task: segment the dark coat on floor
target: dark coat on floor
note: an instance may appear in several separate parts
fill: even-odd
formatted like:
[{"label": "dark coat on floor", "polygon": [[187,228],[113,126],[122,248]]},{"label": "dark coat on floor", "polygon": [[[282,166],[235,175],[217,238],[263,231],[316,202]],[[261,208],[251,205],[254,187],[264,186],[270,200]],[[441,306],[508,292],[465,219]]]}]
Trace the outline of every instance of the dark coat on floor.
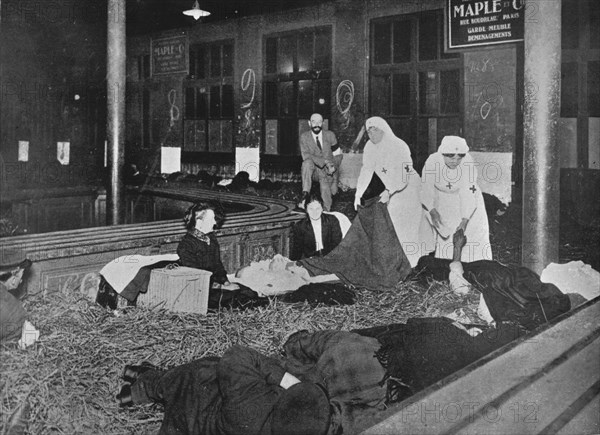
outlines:
[{"label": "dark coat on floor", "polygon": [[273,408],[284,390],[279,385],[285,371],[279,362],[244,346],[234,345],[224,353],[223,357],[204,358],[166,371],[158,370],[150,370],[141,375],[132,387],[132,397],[135,403],[159,402],[165,405],[164,419],[159,433],[163,435],[179,434],[183,435],[264,434],[271,434],[271,418]]}]

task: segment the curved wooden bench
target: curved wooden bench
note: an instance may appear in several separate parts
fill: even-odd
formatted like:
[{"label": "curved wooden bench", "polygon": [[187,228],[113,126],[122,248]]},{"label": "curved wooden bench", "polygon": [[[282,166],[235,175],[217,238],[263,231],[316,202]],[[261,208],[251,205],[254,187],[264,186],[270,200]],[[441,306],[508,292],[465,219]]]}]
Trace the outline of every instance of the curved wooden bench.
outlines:
[{"label": "curved wooden bench", "polygon": [[[78,288],[85,294],[86,290],[80,286],[92,285],[92,277],[108,262],[123,255],[136,254],[146,255],[175,252],[177,244],[185,232],[181,218],[165,221],[118,225],[2,238],[2,249],[22,249],[34,263],[28,282],[28,292],[33,293],[56,290],[71,291]],[[247,205],[247,210],[228,214],[222,228],[215,233],[220,240],[223,262],[227,270],[231,272],[244,265],[270,257],[275,254],[289,255],[289,231],[292,224],[301,218],[301,214],[292,211],[296,204],[287,201],[193,188],[169,187],[134,189],[140,193],[158,197],[193,202],[203,198]]]}]

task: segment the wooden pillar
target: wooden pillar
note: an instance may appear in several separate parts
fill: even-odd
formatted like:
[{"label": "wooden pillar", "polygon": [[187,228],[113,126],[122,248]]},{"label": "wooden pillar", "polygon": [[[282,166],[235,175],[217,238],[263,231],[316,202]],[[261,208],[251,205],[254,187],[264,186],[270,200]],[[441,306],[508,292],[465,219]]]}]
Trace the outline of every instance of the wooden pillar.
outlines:
[{"label": "wooden pillar", "polygon": [[524,54],[524,135],[523,176],[522,265],[540,274],[548,263],[558,261],[559,224],[560,149],[557,138],[560,112],[561,56],[561,0],[546,0],[536,2],[537,12],[535,19],[525,19]]},{"label": "wooden pillar", "polygon": [[125,115],[126,52],[125,0],[108,0],[107,47],[107,128],[108,152],[108,163],[110,178],[107,200],[107,224],[112,225],[123,223],[124,197],[124,192],[122,180],[122,173],[124,161]]}]

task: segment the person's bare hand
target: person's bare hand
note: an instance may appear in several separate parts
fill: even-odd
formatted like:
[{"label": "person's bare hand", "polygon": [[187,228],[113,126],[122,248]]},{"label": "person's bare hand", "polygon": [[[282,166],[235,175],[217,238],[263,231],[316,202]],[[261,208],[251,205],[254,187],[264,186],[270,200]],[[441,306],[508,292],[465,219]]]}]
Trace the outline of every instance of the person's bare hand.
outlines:
[{"label": "person's bare hand", "polygon": [[466,228],[468,223],[468,219],[463,218],[460,223],[456,229],[456,231],[462,230],[460,231],[466,232]]},{"label": "person's bare hand", "polygon": [[230,291],[237,290],[240,288],[238,284],[232,283],[228,281],[221,285],[221,289]]},{"label": "person's bare hand", "polygon": [[354,208],[356,212],[361,204],[361,198],[357,196],[356,195],[354,202]]},{"label": "person's bare hand", "polygon": [[467,239],[464,233],[464,229],[457,229],[453,236],[453,242],[454,246],[461,249],[466,245],[467,241]]},{"label": "person's bare hand", "polygon": [[379,202],[384,203],[388,203],[390,199],[390,194],[389,190],[385,190],[381,193]]}]

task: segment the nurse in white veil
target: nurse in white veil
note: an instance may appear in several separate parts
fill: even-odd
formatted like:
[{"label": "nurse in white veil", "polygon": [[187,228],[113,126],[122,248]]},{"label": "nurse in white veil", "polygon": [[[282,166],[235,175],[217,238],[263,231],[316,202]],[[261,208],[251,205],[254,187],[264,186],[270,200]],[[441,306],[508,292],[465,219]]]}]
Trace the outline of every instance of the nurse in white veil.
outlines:
[{"label": "nurse in white veil", "polygon": [[420,200],[421,179],[413,167],[413,163],[409,147],[404,141],[396,136],[387,122],[379,117],[372,117],[366,120],[366,130],[370,140],[366,144],[363,155],[363,163],[358,179],[355,200],[355,210],[360,203],[362,197],[369,184],[374,173],[378,175],[386,189],[380,196],[380,202],[388,204],[387,210],[390,216],[398,239],[410,263],[411,267],[415,267],[420,257],[427,254],[433,250],[433,233],[425,218],[425,213]]},{"label": "nurse in white veil", "polygon": [[437,233],[435,257],[452,259],[454,246],[452,236],[459,229],[463,229],[468,242],[462,251],[461,262],[471,262],[481,260],[492,260],[492,253],[489,238],[489,225],[482,193],[477,182],[477,168],[472,156],[468,153],[469,148],[464,138],[456,136],[445,136],[437,152],[430,155],[425,164],[422,173],[423,188],[421,194],[423,205],[429,212],[431,222]]}]

